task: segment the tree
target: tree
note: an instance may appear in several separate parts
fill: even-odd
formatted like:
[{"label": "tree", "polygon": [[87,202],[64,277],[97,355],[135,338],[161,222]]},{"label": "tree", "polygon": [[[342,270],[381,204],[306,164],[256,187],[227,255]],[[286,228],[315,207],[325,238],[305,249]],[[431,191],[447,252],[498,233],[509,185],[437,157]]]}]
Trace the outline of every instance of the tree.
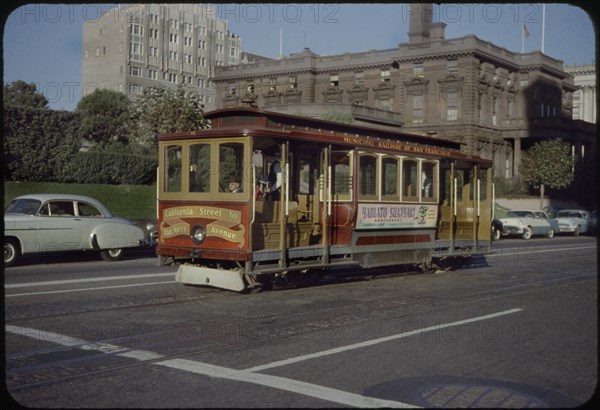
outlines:
[{"label": "tree", "polygon": [[36,85],[35,83],[29,83],[29,84],[22,80],[17,80],[9,84],[5,84],[3,90],[4,105],[17,106],[22,106],[34,108],[47,108],[48,101],[44,95],[37,92]]},{"label": "tree", "polygon": [[80,122],[81,137],[99,145],[103,146],[112,142],[117,142],[128,143],[130,134],[130,121],[131,123],[130,110],[132,104],[126,95],[117,91],[102,89],[97,89],[93,92],[83,97],[78,104],[76,110],[80,117]]},{"label": "tree", "polygon": [[18,106],[5,106],[3,112],[4,116],[3,121],[4,174],[5,180],[46,182],[55,181],[62,181],[64,177],[71,173],[70,163],[80,149],[80,140],[78,136],[78,121],[77,114],[73,112]]},{"label": "tree", "polygon": [[198,94],[185,89],[183,85],[179,85],[176,90],[171,90],[161,87],[146,89],[134,104],[132,115],[137,133],[138,142],[149,148],[156,149],[156,138],[158,134],[203,129],[207,127],[207,122],[203,117],[204,107]]},{"label": "tree", "polygon": [[573,169],[576,159],[571,152],[571,145],[559,139],[548,139],[535,144],[525,152],[521,161],[521,173],[526,181],[534,188],[540,190],[540,210],[543,206],[543,197],[546,186],[555,189],[560,189],[568,187],[574,179]]}]

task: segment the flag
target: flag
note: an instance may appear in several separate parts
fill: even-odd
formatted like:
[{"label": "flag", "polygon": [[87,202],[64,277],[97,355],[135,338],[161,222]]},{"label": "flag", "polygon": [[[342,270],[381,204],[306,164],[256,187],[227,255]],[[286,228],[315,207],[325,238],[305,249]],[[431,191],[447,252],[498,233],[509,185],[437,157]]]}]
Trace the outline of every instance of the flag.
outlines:
[{"label": "flag", "polygon": [[524,22],[523,25],[523,33],[525,37],[525,38],[529,37],[529,31],[528,31],[526,26]]}]

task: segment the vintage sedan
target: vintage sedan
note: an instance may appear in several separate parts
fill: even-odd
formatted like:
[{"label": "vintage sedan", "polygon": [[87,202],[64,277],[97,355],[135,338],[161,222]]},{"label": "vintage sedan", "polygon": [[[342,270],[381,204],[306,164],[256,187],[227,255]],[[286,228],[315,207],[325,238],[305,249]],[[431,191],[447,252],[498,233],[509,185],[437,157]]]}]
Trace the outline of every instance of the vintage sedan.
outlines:
[{"label": "vintage sedan", "polygon": [[592,231],[592,220],[591,215],[588,211],[576,209],[570,209],[566,210],[561,210],[557,212],[556,216],[553,220],[558,226],[558,232],[563,233],[571,233],[575,236],[579,236],[580,233],[587,233]]},{"label": "vintage sedan", "polygon": [[147,244],[144,232],[126,219],[114,217],[108,208],[94,198],[77,195],[55,194],[37,194],[17,197],[6,208],[4,218],[4,262],[6,267],[16,264],[23,255],[38,253],[83,250],[84,251],[98,251],[103,259],[110,261],[119,260],[123,255],[125,248],[137,247]]},{"label": "vintage sedan", "polygon": [[502,226],[502,236],[515,235],[519,235],[524,239],[528,239],[535,235],[544,235],[551,239],[558,228],[554,221],[551,221],[546,212],[539,210],[512,210],[507,212],[506,217],[500,219]]}]

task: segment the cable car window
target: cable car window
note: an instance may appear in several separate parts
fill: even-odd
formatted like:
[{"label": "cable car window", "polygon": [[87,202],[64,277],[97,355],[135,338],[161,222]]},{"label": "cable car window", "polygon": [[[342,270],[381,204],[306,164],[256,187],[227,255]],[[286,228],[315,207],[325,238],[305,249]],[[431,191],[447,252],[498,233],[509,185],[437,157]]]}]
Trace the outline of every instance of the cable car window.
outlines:
[{"label": "cable car window", "polygon": [[430,162],[425,162],[425,160],[422,164],[421,181],[421,194],[422,200],[427,200],[432,201],[436,199],[437,194],[435,191],[437,176],[436,168],[437,164]]},{"label": "cable car window", "polygon": [[463,198],[463,193],[464,185],[466,184],[465,177],[465,170],[461,169],[455,169],[455,176],[457,187],[456,185],[457,200],[462,202]]},{"label": "cable car window", "polygon": [[479,169],[478,177],[480,181],[480,200],[483,201],[487,200],[487,190],[488,174],[488,170],[486,169]]},{"label": "cable car window", "polygon": [[370,155],[361,155],[359,161],[359,196],[363,199],[377,199],[377,157]]},{"label": "cable car window", "polygon": [[181,192],[182,184],[181,180],[182,174],[182,146],[178,145],[170,145],[165,147],[164,156],[164,192]]},{"label": "cable car window", "polygon": [[240,193],[243,191],[244,150],[244,143],[224,143],[219,145],[219,189],[221,192]]},{"label": "cable car window", "polygon": [[210,170],[211,164],[211,160],[210,156],[211,146],[210,144],[194,144],[189,147],[189,160],[190,166],[189,189],[190,192],[210,192],[211,188],[210,184],[211,184],[210,178],[211,174]]},{"label": "cable car window", "polygon": [[403,196],[404,200],[410,200],[415,201],[419,198],[417,197],[418,177],[418,162],[414,160],[409,160],[405,159],[402,166],[403,168],[403,179],[402,177],[403,185]]},{"label": "cable car window", "polygon": [[397,200],[399,195],[398,186],[398,159],[389,157],[384,157],[382,160],[382,196],[387,197],[392,197]]},{"label": "cable car window", "polygon": [[313,194],[313,190],[317,165],[316,161],[318,158],[313,151],[301,151],[299,154],[299,168],[298,173],[299,185],[298,194]]},{"label": "cable car window", "polygon": [[332,180],[332,193],[337,196],[337,199],[350,199],[351,187],[351,153],[345,152],[331,152],[331,167],[333,175]]}]

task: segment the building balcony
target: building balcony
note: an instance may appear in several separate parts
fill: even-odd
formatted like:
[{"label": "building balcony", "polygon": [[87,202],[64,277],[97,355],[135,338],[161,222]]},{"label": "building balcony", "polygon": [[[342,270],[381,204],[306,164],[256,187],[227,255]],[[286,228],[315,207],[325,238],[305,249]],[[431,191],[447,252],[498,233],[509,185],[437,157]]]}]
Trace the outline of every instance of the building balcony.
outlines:
[{"label": "building balcony", "polygon": [[333,113],[351,116],[356,122],[377,124],[394,127],[401,127],[404,123],[401,113],[371,107],[345,103],[325,103],[323,104],[315,103],[271,104],[267,103],[260,107],[266,110],[296,115],[299,114],[311,117],[318,118],[325,114],[329,114]]}]

